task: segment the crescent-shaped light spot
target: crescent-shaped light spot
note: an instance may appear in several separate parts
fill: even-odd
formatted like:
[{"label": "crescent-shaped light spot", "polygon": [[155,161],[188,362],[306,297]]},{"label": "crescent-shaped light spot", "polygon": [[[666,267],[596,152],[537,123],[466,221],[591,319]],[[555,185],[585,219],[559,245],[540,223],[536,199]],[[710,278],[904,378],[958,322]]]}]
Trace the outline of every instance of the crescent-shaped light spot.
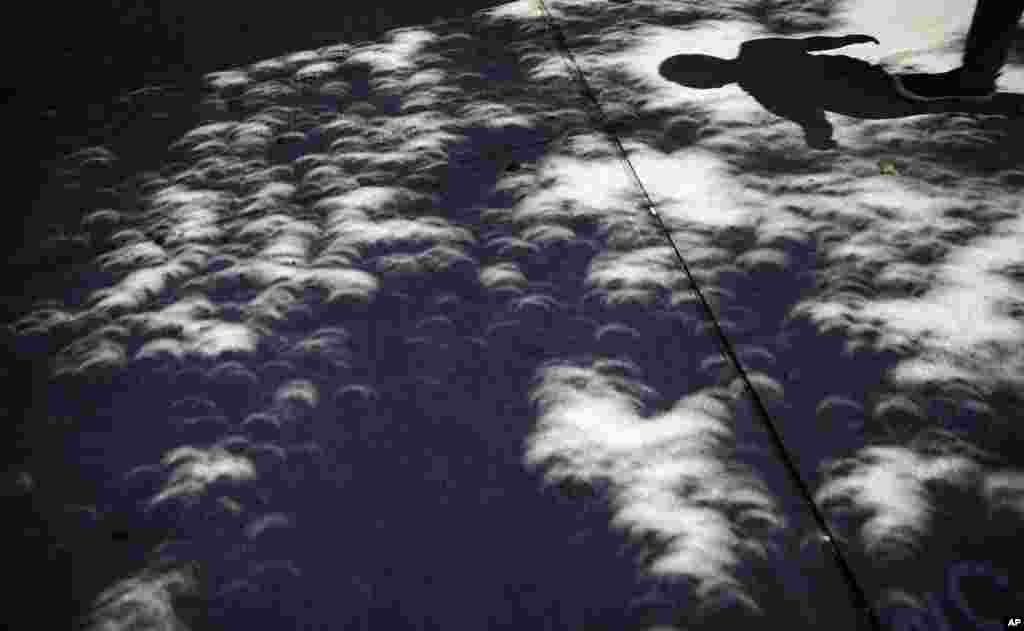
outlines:
[{"label": "crescent-shaped light spot", "polygon": [[222,438],[216,442],[216,446],[234,455],[244,455],[253,444],[249,437],[237,434],[231,434]]},{"label": "crescent-shaped light spot", "polygon": [[608,373],[619,376],[624,376],[633,379],[641,379],[643,372],[638,364],[630,360],[615,358],[599,359],[594,364],[594,369],[604,374]]},{"label": "crescent-shaped light spot", "polygon": [[526,229],[522,233],[522,238],[527,241],[538,245],[542,247],[547,247],[555,243],[571,243],[576,237],[575,232],[570,228],[555,224],[539,224]]},{"label": "crescent-shaped light spot", "polygon": [[635,340],[642,339],[641,333],[634,328],[621,323],[612,323],[601,326],[594,334],[595,341],[600,342],[607,340],[613,340],[617,341],[626,339]]},{"label": "crescent-shaped light spot", "polygon": [[898,416],[908,416],[918,420],[922,419],[924,415],[924,411],[921,406],[907,396],[901,395],[892,395],[886,397],[875,406],[873,413],[875,418]]},{"label": "crescent-shaped light spot", "polygon": [[820,418],[837,414],[863,414],[864,410],[862,405],[858,402],[849,398],[836,395],[830,395],[820,402],[816,408],[816,415]]},{"label": "crescent-shaped light spot", "polygon": [[427,335],[435,337],[452,336],[455,332],[455,326],[451,319],[443,315],[439,315],[426,318],[416,323],[415,328]]},{"label": "crescent-shaped light spot", "polygon": [[208,382],[214,385],[222,385],[245,386],[252,388],[258,387],[260,381],[258,376],[252,371],[240,362],[236,361],[229,361],[218,364],[209,370],[205,375]]},{"label": "crescent-shaped light spot", "polygon": [[338,64],[330,61],[317,61],[301,68],[294,73],[294,78],[298,80],[318,79],[333,72],[338,68]]},{"label": "crescent-shaped light spot", "polygon": [[759,369],[766,369],[776,364],[776,360],[775,355],[765,348],[756,346],[744,345],[737,349],[736,354],[745,368],[755,367]]},{"label": "crescent-shaped light spot", "polygon": [[123,222],[125,218],[121,212],[111,209],[101,209],[88,214],[81,221],[83,227],[90,228],[108,228]]},{"label": "crescent-shaped light spot", "polygon": [[495,248],[495,255],[503,257],[521,258],[538,254],[540,251],[540,247],[532,243],[516,237],[508,236],[494,239],[486,245]]},{"label": "crescent-shaped light spot", "polygon": [[338,389],[333,398],[336,405],[350,411],[360,411],[367,412],[379,401],[380,396],[376,390],[371,386],[367,384],[349,384]]},{"label": "crescent-shaped light spot", "polygon": [[748,251],[737,257],[736,263],[744,269],[758,271],[767,269],[774,271],[780,271],[785,270],[791,263],[789,256],[784,251],[771,248],[759,248]]},{"label": "crescent-shaped light spot", "polygon": [[724,373],[730,373],[734,371],[731,363],[725,355],[715,354],[704,358],[699,365],[699,369],[702,373],[713,376],[720,376]]},{"label": "crescent-shaped light spot", "polygon": [[121,247],[134,244],[148,242],[149,238],[145,233],[138,229],[132,228],[127,228],[114,233],[107,239],[110,243],[116,246]]},{"label": "crescent-shaped light spot", "polygon": [[761,531],[767,529],[775,530],[785,526],[785,521],[777,514],[765,509],[747,509],[741,512],[737,521],[741,527],[756,531]]},{"label": "crescent-shaped light spot", "polygon": [[179,419],[175,423],[181,434],[190,442],[212,442],[225,435],[231,430],[230,423],[227,417],[220,415],[206,415]]},{"label": "crescent-shaped light spot", "polygon": [[304,132],[296,131],[290,131],[277,135],[273,140],[278,143],[282,143],[303,142],[307,140],[307,136]]},{"label": "crescent-shaped light spot", "polygon": [[157,464],[145,464],[136,466],[127,471],[122,477],[125,482],[129,482],[135,484],[150,484],[157,483],[164,477],[164,466]]},{"label": "crescent-shaped light spot", "polygon": [[488,325],[485,332],[486,338],[498,337],[506,335],[510,335],[515,336],[514,332],[519,330],[522,326],[522,321],[513,319],[499,321]]},{"label": "crescent-shaped light spot", "polygon": [[[755,372],[747,375],[749,382],[759,396],[773,403],[783,401],[785,393],[784,386],[777,380],[764,373],[759,373]],[[738,395],[744,392],[746,387],[742,379],[737,378],[730,384],[730,388]]]},{"label": "crescent-shaped light spot", "polygon": [[[709,320],[703,319],[695,322],[693,330],[694,335],[699,336],[711,336],[716,334],[715,323]],[[744,332],[743,328],[735,322],[731,320],[722,319],[717,321],[718,328],[727,336]]]},{"label": "crescent-shaped light spot", "polygon": [[218,405],[210,399],[204,397],[194,396],[187,396],[171,402],[170,407],[171,412],[180,415],[194,416],[219,414],[221,412]]},{"label": "crescent-shaped light spot", "polygon": [[274,394],[274,404],[281,405],[298,406],[310,409],[316,408],[319,402],[319,395],[317,386],[311,381],[307,379],[292,379],[278,387]]},{"label": "crescent-shaped light spot", "polygon": [[532,294],[513,301],[511,311],[518,312],[525,310],[536,310],[545,313],[551,313],[557,310],[565,310],[567,306],[553,296],[545,294]]},{"label": "crescent-shaped light spot", "polygon": [[304,50],[288,54],[288,55],[282,58],[285,64],[295,65],[304,64],[317,61],[319,57],[317,50]]},{"label": "crescent-shaped light spot", "polygon": [[244,531],[246,538],[253,540],[274,533],[282,531],[286,531],[294,528],[294,522],[288,515],[278,512],[263,515],[253,520],[246,526]]},{"label": "crescent-shaped light spot", "polygon": [[240,427],[243,433],[254,441],[262,442],[280,439],[282,422],[277,416],[263,412],[257,412],[251,414],[245,418]]},{"label": "crescent-shaped light spot", "polygon": [[69,158],[73,160],[83,160],[95,158],[104,159],[111,161],[116,160],[116,156],[109,148],[102,146],[94,146],[81,149],[70,154]]}]

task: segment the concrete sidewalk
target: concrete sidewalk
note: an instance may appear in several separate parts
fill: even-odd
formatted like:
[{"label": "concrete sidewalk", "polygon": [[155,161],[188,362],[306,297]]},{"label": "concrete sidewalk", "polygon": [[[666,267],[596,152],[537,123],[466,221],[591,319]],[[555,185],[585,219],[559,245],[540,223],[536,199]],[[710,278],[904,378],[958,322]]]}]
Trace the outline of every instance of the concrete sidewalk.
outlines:
[{"label": "concrete sidewalk", "polygon": [[[78,213],[44,246],[83,252],[31,290],[44,302],[9,328],[19,353],[51,360],[35,453],[18,469],[78,567],[76,598],[96,604],[91,629],[125,614],[208,628],[720,629],[751,623],[789,629],[997,629],[1022,611],[1021,568],[1008,557],[1024,516],[1021,418],[1024,334],[1024,180],[1021,58],[1011,56],[993,103],[918,107],[892,92],[887,72],[952,68],[971,3],[944,2],[943,20],[927,20],[909,7],[779,3],[543,2],[530,0],[431,25],[398,29],[369,46],[342,43],[213,73],[199,104],[144,90],[125,97],[136,115],[99,143],[67,156],[46,205]],[[882,43],[793,53],[793,41],[867,33]],[[728,83],[739,54],[762,70]],[[198,121],[168,145],[165,121]]]}]

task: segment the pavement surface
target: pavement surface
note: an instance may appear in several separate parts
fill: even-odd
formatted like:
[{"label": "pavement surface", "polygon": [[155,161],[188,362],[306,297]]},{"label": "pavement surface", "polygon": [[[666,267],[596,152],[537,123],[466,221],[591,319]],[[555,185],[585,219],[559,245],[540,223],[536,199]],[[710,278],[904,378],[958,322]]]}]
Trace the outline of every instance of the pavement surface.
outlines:
[{"label": "pavement surface", "polygon": [[[72,576],[72,600],[87,629],[176,621],[190,628],[515,629],[718,629],[753,624],[792,629],[1003,629],[1024,614],[1024,575],[1012,552],[1024,517],[1024,196],[1024,61],[1018,39],[991,103],[912,104],[893,91],[890,74],[955,68],[973,6],[965,1],[892,5],[872,2],[529,2],[508,3],[456,19],[394,29],[372,42],[330,44],[208,72],[200,88],[146,85],[105,106],[90,139],[55,162],[37,204],[43,234],[14,256],[28,280],[6,338],[35,381],[7,494],[24,509],[25,552]],[[844,36],[864,34],[879,42],[851,43]]]}]

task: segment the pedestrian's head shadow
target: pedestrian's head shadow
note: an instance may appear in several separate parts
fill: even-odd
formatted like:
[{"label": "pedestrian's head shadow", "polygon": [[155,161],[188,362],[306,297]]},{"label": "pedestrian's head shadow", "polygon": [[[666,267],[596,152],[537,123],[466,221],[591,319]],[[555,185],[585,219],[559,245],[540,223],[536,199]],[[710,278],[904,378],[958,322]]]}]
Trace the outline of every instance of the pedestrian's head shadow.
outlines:
[{"label": "pedestrian's head shadow", "polygon": [[659,71],[662,77],[686,87],[698,89],[707,89],[723,87],[737,81],[738,74],[736,61],[708,55],[698,54],[682,54],[669,57],[660,64]]},{"label": "pedestrian's head shadow", "polygon": [[832,129],[824,113],[829,112],[865,119],[886,119],[945,112],[961,112],[1014,115],[1024,99],[1020,95],[1002,94],[987,103],[960,101],[921,102],[909,100],[898,93],[892,76],[881,67],[847,55],[810,55],[811,51],[829,50],[861,42],[851,41],[846,37],[766,38],[744,41],[737,58],[729,59],[702,54],[681,54],[668,57],[659,65],[659,75],[686,88],[703,90],[721,88],[735,83],[771,113],[790,120],[801,126],[813,147],[812,139],[829,139]]}]

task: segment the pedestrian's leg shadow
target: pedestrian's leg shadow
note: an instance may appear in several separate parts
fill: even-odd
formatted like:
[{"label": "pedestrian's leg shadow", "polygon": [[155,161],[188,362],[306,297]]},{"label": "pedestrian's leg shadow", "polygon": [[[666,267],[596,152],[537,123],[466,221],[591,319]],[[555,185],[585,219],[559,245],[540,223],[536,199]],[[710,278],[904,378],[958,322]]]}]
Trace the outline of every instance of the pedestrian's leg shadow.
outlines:
[{"label": "pedestrian's leg shadow", "polygon": [[912,116],[922,114],[945,113],[964,113],[982,115],[1000,115],[1009,118],[1019,118],[1024,117],[1024,94],[1008,92],[997,92],[990,101],[980,102],[974,102],[963,99],[949,99],[931,102],[918,102],[910,101],[898,95],[895,97],[902,101],[908,112],[902,116]]}]

